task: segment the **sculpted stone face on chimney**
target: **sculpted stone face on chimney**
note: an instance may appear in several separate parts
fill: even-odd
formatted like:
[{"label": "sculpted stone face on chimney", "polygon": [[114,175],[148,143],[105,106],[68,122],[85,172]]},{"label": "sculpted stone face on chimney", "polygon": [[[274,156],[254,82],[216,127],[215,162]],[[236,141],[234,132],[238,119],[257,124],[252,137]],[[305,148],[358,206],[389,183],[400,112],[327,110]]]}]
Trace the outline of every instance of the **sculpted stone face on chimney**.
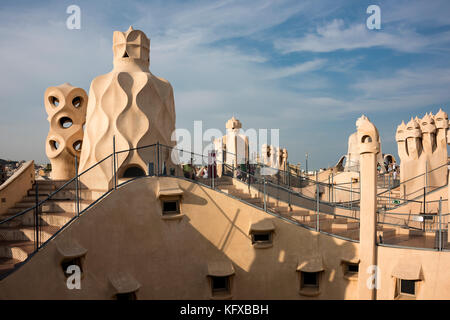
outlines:
[{"label": "sculpted stone face on chimney", "polygon": [[357,121],[356,126],[357,124],[357,133],[359,150],[359,154],[368,153],[378,154],[380,151],[379,134],[377,129],[369,120],[366,116],[362,115]]},{"label": "sculpted stone face on chimney", "polygon": [[[80,170],[85,170],[109,155],[113,152],[113,137],[115,137],[117,151],[135,149],[117,154],[117,178],[145,175],[151,163],[156,168],[156,147],[152,148],[133,149],[158,143],[170,146],[175,145],[170,136],[175,129],[175,111],[173,91],[171,84],[166,80],[153,75],[149,70],[150,41],[142,31],[130,28],[125,32],[115,31],[113,37],[114,68],[110,73],[96,77],[91,84],[89,94],[84,145],[81,154]],[[113,178],[113,161],[109,160],[103,162],[87,174],[81,177],[81,181],[90,188],[107,189],[111,187]],[[162,147],[159,157],[160,169],[165,165],[167,169],[172,165],[169,149]]]},{"label": "sculpted stone face on chimney", "polygon": [[[358,132],[353,132],[349,137],[348,142],[348,150],[346,156],[346,160],[344,170],[350,172],[359,172],[359,162],[360,158],[359,147]],[[379,137],[378,137],[380,144],[380,151],[377,156],[377,162],[383,167],[384,162],[381,150],[381,142]],[[356,121],[356,127],[357,131],[358,131],[358,127],[362,120],[363,116]]]},{"label": "sculpted stone face on chimney", "polygon": [[396,139],[398,146],[398,152],[400,159],[400,178],[401,186],[400,191],[402,197],[413,198],[423,194],[424,188],[433,187],[439,187],[445,185],[447,182],[448,171],[446,167],[447,161],[447,144],[448,118],[447,113],[441,110],[435,115],[427,112],[422,119],[416,118],[412,118],[406,125],[403,121],[397,128]]}]

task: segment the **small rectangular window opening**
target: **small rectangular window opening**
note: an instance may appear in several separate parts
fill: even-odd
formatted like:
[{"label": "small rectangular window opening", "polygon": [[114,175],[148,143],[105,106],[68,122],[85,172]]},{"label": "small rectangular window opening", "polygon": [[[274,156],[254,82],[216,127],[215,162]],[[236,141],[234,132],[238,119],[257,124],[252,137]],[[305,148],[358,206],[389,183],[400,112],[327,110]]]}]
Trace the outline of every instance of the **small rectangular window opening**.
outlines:
[{"label": "small rectangular window opening", "polygon": [[349,273],[358,273],[359,269],[359,265],[354,263],[348,263],[347,265],[346,272]]},{"label": "small rectangular window opening", "polygon": [[175,214],[179,213],[179,200],[167,200],[163,201],[163,214]]},{"label": "small rectangular window opening", "polygon": [[226,293],[230,291],[230,283],[229,276],[212,276],[211,279],[212,290],[213,294],[216,293]]},{"label": "small rectangular window opening", "polygon": [[271,243],[271,232],[262,232],[260,233],[252,233],[252,243]]},{"label": "small rectangular window opening", "polygon": [[301,286],[302,288],[306,287],[311,288],[318,288],[319,286],[319,273],[317,272],[301,272]]},{"label": "small rectangular window opening", "polygon": [[136,292],[131,292],[127,293],[121,293],[116,294],[116,300],[137,300]]},{"label": "small rectangular window opening", "polygon": [[400,288],[400,294],[404,294],[414,296],[415,294],[415,287],[416,281],[412,280],[405,280],[401,279],[399,280]]}]

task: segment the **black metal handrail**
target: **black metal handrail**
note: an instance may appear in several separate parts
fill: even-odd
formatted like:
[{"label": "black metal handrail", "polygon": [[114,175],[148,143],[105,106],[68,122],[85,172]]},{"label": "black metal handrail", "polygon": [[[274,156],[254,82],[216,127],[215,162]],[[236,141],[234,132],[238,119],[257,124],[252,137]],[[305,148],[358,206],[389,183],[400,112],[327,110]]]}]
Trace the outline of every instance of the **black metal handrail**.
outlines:
[{"label": "black metal handrail", "polygon": [[[37,199],[35,205],[0,221],[0,225],[14,220],[33,210],[36,212],[36,231],[37,247],[33,254],[48,243],[68,225],[78,218],[78,217],[104,198],[115,189],[138,178],[130,179],[117,184],[117,170],[115,164],[117,155],[126,152],[137,150],[152,148],[156,148],[157,156],[157,162],[156,175],[162,175],[160,161],[160,154],[162,147],[172,152],[175,150],[191,154],[191,161],[193,157],[201,157],[203,166],[207,165],[204,160],[207,159],[207,155],[200,154],[170,146],[163,145],[159,143],[116,151],[114,142],[113,152],[75,176],[57,189],[49,194],[45,199],[38,201],[39,193],[36,192]],[[340,188],[328,183],[321,182],[310,178],[287,171],[279,170],[276,178],[269,176],[258,176],[245,170],[242,172],[247,176],[248,184],[257,184],[265,186],[269,185],[283,191],[288,193],[289,197],[296,197],[316,202],[316,209],[320,214],[319,205],[325,205],[331,207],[345,209],[355,212],[359,211],[359,199],[342,202],[320,200],[320,196],[319,187],[324,186],[335,188],[338,190],[360,194],[355,190],[349,190],[344,188]],[[38,220],[39,208],[44,204],[53,199],[75,181],[76,189],[77,214],[73,217],[65,224],[45,241],[39,244],[39,229]],[[79,208],[80,201],[78,185],[80,178],[111,157],[114,162],[114,166],[112,174],[113,182],[113,186],[106,191],[93,201],[86,207],[80,211]],[[292,178],[297,178],[307,184],[315,185],[316,189],[316,197],[309,197],[294,190],[290,184]],[[307,225],[304,225],[293,219],[289,219],[273,211],[271,213],[295,223],[311,229],[316,230]],[[260,172],[263,169],[271,167],[259,163],[254,165],[253,169]],[[324,213],[336,216],[359,221],[359,218],[345,215],[340,215],[335,213]],[[239,170],[222,162],[223,168],[233,172],[234,179],[234,170]],[[180,163],[175,167],[182,171],[180,178],[184,179],[182,164]],[[319,214],[317,216],[317,231],[332,234],[319,229]],[[266,192],[264,198],[264,208],[267,213],[273,209],[267,208],[265,200]],[[210,187],[217,190],[212,179]],[[407,202],[420,202],[420,201],[400,199]],[[347,240],[354,241],[354,239],[338,236]],[[380,199],[387,198],[381,194],[378,195]],[[446,217],[448,214],[441,215],[439,217]],[[379,212],[379,214],[388,214],[385,212]],[[389,197],[390,200],[396,200],[392,197]],[[436,170],[444,166],[442,166],[431,171]],[[429,203],[436,202],[431,200]],[[283,179],[279,178],[283,175]],[[191,164],[193,166],[200,166]],[[248,169],[249,167],[243,166]]]}]

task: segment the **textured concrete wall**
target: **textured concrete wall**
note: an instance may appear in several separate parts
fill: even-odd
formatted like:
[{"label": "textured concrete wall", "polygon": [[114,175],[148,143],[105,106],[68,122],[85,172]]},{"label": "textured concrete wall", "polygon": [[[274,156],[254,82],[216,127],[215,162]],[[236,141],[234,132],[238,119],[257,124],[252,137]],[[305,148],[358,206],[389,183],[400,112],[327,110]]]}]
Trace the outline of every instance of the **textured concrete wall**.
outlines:
[{"label": "textured concrete wall", "polygon": [[34,165],[34,161],[30,160],[22,165],[22,167],[18,170],[6,181],[0,187],[0,215],[6,213],[9,208],[11,208],[25,196],[26,196],[28,191],[32,186],[35,180]]},{"label": "textured concrete wall", "polygon": [[[341,260],[359,260],[358,244],[310,231],[270,215],[223,194],[186,181],[173,178],[159,178],[178,182],[180,187],[184,191],[180,219],[166,220],[162,218],[158,196],[158,177],[145,177],[125,185],[100,202],[73,223],[17,271],[0,282],[0,299],[111,299],[114,294],[114,289],[107,278],[112,274],[126,271],[142,285],[137,294],[138,299],[211,299],[210,289],[207,277],[207,265],[210,260],[227,259],[232,262],[235,270],[232,288],[233,299],[358,299],[357,281],[345,278]],[[425,280],[422,286],[420,298],[449,297],[450,278],[443,268],[450,258],[450,253],[443,253],[378,247],[378,262],[382,271],[390,272],[393,262],[411,255],[423,254]],[[58,252],[57,243],[73,239],[88,250],[84,262],[84,276],[81,282],[81,290],[69,290],[60,263],[62,258]],[[324,271],[322,275],[319,295],[311,297],[299,295],[299,276],[296,270],[299,264],[319,255],[323,258]],[[254,249],[248,232],[253,221],[270,220],[275,227],[273,246],[265,249]],[[383,274],[382,287],[376,295],[380,298],[392,299],[388,275]]]},{"label": "textured concrete wall", "polygon": [[[299,262],[307,261],[318,253],[322,254],[325,270],[322,276],[320,299],[333,299],[356,298],[356,282],[344,278],[341,263],[342,256],[351,259],[357,256],[357,244],[312,232],[274,217],[215,191],[179,179],[184,194],[181,209],[184,216],[176,220],[163,220],[161,214],[161,207],[156,197],[157,179],[150,177],[137,180],[124,186],[99,203],[73,223],[21,268],[0,283],[0,298],[63,299],[90,298],[107,299],[113,297],[114,291],[108,280],[109,274],[121,271],[130,273],[142,286],[138,293],[138,299],[210,299],[210,291],[207,275],[207,262],[216,259],[228,259],[233,263],[236,273],[233,279],[233,299],[299,299],[308,297],[299,295],[299,277],[296,269]],[[85,273],[81,290],[67,290],[56,242],[74,238],[80,245],[88,250],[85,260]],[[265,219],[272,221],[276,228],[272,248],[256,249],[252,246],[249,231],[251,222]]]}]

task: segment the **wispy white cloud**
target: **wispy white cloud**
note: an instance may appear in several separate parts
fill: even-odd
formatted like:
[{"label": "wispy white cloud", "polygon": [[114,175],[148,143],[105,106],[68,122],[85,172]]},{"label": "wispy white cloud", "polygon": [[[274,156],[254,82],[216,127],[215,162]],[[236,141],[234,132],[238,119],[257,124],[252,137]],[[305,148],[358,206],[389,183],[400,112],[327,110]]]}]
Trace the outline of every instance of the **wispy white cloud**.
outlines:
[{"label": "wispy white cloud", "polygon": [[268,75],[264,78],[269,79],[277,79],[287,77],[301,73],[305,73],[317,70],[324,66],[326,62],[326,59],[315,59],[313,60],[287,67],[278,68],[268,73]]},{"label": "wispy white cloud", "polygon": [[225,1],[208,1],[202,0],[174,6],[169,4],[157,5],[153,3],[145,4],[140,4],[142,15],[135,24],[154,31],[152,36],[158,38],[159,46],[172,49],[183,48],[187,45],[194,45],[207,44],[222,40],[239,37],[245,37],[280,24],[299,13],[310,4],[310,1],[302,2],[291,0],[272,1],[268,0],[244,1],[229,0]]},{"label": "wispy white cloud", "polygon": [[273,45],[283,53],[300,52],[331,52],[339,50],[351,50],[364,48],[383,47],[403,52],[418,52],[433,49],[434,46],[450,42],[450,32],[443,32],[437,35],[427,36],[421,35],[410,29],[399,28],[395,29],[388,29],[376,31],[369,30],[364,23],[352,24],[347,27],[342,19],[335,19],[329,23],[318,27],[315,32],[307,34],[298,38],[289,38],[276,40]]},{"label": "wispy white cloud", "polygon": [[[298,159],[306,147],[320,146],[322,137],[332,137],[335,149],[316,150],[324,159],[337,158],[332,152],[340,147],[345,153],[347,139],[337,140],[347,132],[337,134],[323,123],[346,119],[350,134],[354,128],[354,114],[362,112],[386,112],[443,103],[450,100],[448,88],[450,70],[437,64],[433,67],[424,62],[421,68],[397,70],[393,65],[391,71],[382,74],[358,67],[366,58],[366,54],[342,55],[333,51],[344,50],[349,53],[355,48],[389,47],[401,54],[422,51],[446,43],[445,33],[425,37],[402,25],[404,21],[390,30],[370,31],[361,26],[334,19],[335,1],[256,1],[249,2],[196,0],[188,2],[127,2],[126,7],[135,7],[136,16],[121,16],[120,25],[132,24],[151,37],[150,71],[169,80],[174,88],[178,127],[191,128],[193,120],[204,120],[204,126],[224,129],[225,122],[233,113],[241,120],[246,128],[281,128],[282,141],[289,149],[290,159]],[[43,94],[46,87],[68,82],[88,90],[90,82],[95,76],[109,72],[112,67],[112,32],[119,29],[116,20],[108,22],[102,11],[93,9],[94,4],[87,3],[82,6],[82,30],[70,31],[65,28],[65,8],[62,4],[56,9],[49,5],[31,10],[4,9],[0,13],[0,109],[3,116],[0,120],[0,136],[11,138],[0,140],[0,157],[46,160],[44,143],[48,128],[43,102]],[[294,39],[295,30],[279,26],[298,16],[304,17],[305,28],[312,31]],[[247,40],[259,40],[266,50],[238,46]],[[277,67],[272,59],[280,57],[279,52],[299,52],[294,59],[282,54],[282,67]],[[341,82],[327,75],[330,70],[348,78]],[[322,15],[320,21],[332,21],[315,28],[317,13]],[[275,52],[271,52],[273,40],[281,35]],[[278,27],[276,35],[269,34],[272,27]],[[259,36],[267,31],[267,37]],[[317,134],[312,135],[312,126]]]}]

